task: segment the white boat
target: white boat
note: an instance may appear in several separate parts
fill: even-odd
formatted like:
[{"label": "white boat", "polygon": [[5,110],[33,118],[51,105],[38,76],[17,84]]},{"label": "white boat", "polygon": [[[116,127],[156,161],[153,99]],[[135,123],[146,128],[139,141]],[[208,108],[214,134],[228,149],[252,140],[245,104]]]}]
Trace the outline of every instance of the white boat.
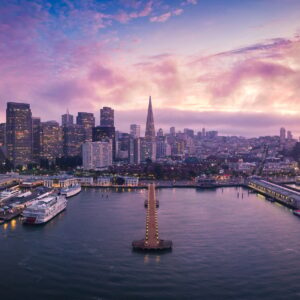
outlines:
[{"label": "white boat", "polygon": [[293,214],[299,217],[300,217],[300,210],[293,210]]},{"label": "white boat", "polygon": [[67,201],[65,196],[61,195],[57,196],[50,196],[37,201],[33,204],[27,207],[23,212],[23,223],[34,224],[40,224],[45,223],[52,219],[53,218],[65,209],[67,205]]},{"label": "white boat", "polygon": [[5,190],[1,192],[0,195],[0,202],[6,200],[7,200],[20,194],[20,191],[18,190]]},{"label": "white boat", "polygon": [[81,192],[81,185],[77,184],[76,185],[70,186],[66,188],[64,188],[61,190],[61,194],[66,196],[66,198],[68,198],[76,195]]}]

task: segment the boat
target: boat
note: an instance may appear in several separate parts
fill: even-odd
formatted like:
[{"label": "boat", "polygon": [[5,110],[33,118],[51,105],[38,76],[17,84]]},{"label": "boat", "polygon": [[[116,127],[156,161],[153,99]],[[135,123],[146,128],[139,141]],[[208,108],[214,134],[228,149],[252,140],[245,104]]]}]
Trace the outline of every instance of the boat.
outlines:
[{"label": "boat", "polygon": [[299,217],[300,217],[300,210],[293,210],[293,214]]},{"label": "boat", "polygon": [[47,222],[56,216],[65,209],[67,205],[67,201],[65,195],[55,195],[53,196],[49,196],[37,201],[33,204],[27,207],[23,212],[23,223],[28,224],[42,224]]},{"label": "boat", "polygon": [[81,192],[81,185],[77,184],[75,185],[73,185],[66,188],[64,188],[61,190],[61,194],[65,196],[67,198],[74,196]]},{"label": "boat", "polygon": [[0,202],[6,200],[7,200],[11,198],[20,194],[20,191],[18,190],[5,190],[1,192],[0,195]]}]

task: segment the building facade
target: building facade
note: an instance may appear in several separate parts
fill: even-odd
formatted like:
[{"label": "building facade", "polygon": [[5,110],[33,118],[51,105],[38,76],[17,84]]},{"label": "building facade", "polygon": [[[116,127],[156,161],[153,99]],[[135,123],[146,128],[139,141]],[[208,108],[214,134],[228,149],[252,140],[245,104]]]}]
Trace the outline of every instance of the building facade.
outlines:
[{"label": "building facade", "polygon": [[18,166],[23,166],[33,161],[32,153],[33,148],[32,135],[32,115],[31,110],[29,104],[23,103],[8,102],[6,112],[6,135],[7,157],[15,167]]},{"label": "building facade", "polygon": [[108,141],[94,142],[87,142],[82,145],[83,167],[86,170],[95,170],[105,168],[112,165],[112,142],[113,141],[109,140]]}]

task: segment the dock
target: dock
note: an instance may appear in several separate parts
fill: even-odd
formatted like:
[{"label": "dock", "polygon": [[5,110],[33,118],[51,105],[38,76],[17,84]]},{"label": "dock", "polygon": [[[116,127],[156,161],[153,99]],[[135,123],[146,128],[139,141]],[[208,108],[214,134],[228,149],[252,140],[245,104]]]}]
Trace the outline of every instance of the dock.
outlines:
[{"label": "dock", "polygon": [[293,209],[300,209],[300,192],[295,190],[296,189],[289,188],[276,183],[271,182],[260,178],[254,178],[249,180],[247,186],[253,190],[254,190],[286,206]]},{"label": "dock", "polygon": [[158,223],[157,212],[156,198],[155,191],[155,184],[149,184],[148,189],[148,200],[146,220],[146,229],[145,238],[141,240],[137,240],[132,242],[132,246],[134,250],[154,251],[169,250],[172,248],[172,240],[165,240],[159,239]]}]

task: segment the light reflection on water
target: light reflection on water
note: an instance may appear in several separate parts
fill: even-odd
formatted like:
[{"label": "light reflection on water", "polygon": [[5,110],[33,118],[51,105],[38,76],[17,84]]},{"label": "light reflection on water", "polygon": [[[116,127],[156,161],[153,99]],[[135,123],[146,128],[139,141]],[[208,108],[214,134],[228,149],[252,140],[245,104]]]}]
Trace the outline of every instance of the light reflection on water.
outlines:
[{"label": "light reflection on water", "polygon": [[265,299],[293,299],[299,296],[299,279],[300,219],[293,215],[290,210],[259,197],[255,194],[249,194],[247,190],[231,188],[212,190],[178,189],[158,189],[157,194],[160,201],[158,212],[159,237],[173,240],[174,249],[169,253],[140,253],[131,250],[131,241],[144,238],[146,209],[144,208],[145,190],[86,189],[79,195],[69,200],[67,210],[45,225],[39,226],[24,226],[17,219],[0,226],[0,252],[1,266],[0,279],[1,299],[88,299]]}]

